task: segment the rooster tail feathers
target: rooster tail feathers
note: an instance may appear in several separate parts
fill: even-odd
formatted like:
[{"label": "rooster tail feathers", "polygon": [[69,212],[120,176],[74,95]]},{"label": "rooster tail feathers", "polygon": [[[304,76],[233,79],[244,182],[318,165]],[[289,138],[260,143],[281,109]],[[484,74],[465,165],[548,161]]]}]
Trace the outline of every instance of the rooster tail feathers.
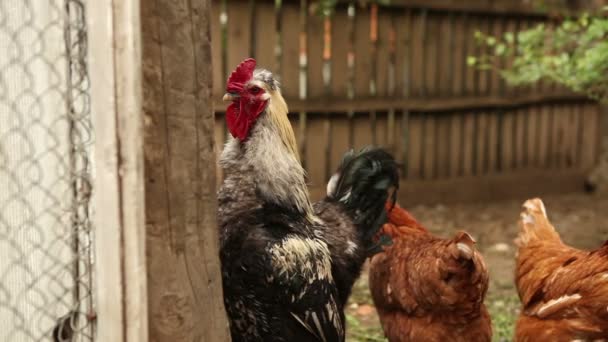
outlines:
[{"label": "rooster tail feathers", "polygon": [[351,150],[345,154],[337,173],[331,178],[327,186],[328,196],[341,203],[347,210],[360,230],[361,235],[366,241],[370,241],[375,234],[387,220],[387,214],[385,210],[386,201],[390,201],[393,205],[396,201],[396,191],[399,186],[399,177],[398,166],[393,157],[387,152],[378,148],[368,147],[356,152]]}]

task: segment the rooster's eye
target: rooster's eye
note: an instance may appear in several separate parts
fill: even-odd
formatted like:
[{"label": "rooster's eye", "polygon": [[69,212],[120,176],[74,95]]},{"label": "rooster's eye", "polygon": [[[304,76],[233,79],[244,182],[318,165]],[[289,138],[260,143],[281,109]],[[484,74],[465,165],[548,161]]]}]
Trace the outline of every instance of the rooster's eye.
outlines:
[{"label": "rooster's eye", "polygon": [[255,94],[259,94],[261,92],[261,88],[260,88],[256,86],[255,86],[251,88],[250,87],[250,92],[255,95]]}]

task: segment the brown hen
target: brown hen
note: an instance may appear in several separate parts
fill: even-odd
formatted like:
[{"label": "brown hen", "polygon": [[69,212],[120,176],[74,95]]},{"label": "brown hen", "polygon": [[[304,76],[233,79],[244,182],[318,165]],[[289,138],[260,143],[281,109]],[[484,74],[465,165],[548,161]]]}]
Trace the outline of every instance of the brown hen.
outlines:
[{"label": "brown hen", "polygon": [[393,243],[371,259],[370,280],[370,289],[386,336],[391,342],[404,341],[429,341],[480,342],[491,341],[492,330],[490,317],[483,302],[488,286],[488,273],[482,257],[475,249],[472,237],[464,232],[458,232],[452,240],[437,238],[416,221],[408,212],[397,205],[389,212],[389,222],[383,226],[383,233],[392,237]]},{"label": "brown hen", "polygon": [[517,322],[515,338],[517,342],[538,341],[604,341],[608,336],[608,243],[598,249],[590,252],[575,249],[564,244],[548,219],[543,202],[539,199],[532,199],[524,203],[519,223],[520,232],[516,242],[519,248],[516,269],[516,280],[519,296],[522,302],[522,310]]}]

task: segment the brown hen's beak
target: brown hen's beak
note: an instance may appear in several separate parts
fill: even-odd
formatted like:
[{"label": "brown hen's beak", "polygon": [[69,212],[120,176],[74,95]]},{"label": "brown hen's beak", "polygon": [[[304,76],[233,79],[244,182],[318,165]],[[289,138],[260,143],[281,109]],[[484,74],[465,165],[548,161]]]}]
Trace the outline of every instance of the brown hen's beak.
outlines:
[{"label": "brown hen's beak", "polygon": [[240,95],[232,93],[227,93],[223,96],[222,100],[225,102],[231,102],[238,99]]}]

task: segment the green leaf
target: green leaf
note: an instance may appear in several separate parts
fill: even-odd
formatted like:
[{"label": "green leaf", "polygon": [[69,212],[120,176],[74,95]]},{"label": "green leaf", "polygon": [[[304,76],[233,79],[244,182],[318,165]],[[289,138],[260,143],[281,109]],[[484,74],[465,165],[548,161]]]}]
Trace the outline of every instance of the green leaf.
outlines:
[{"label": "green leaf", "polygon": [[495,46],[495,52],[494,50],[495,55],[499,56],[504,56],[506,52],[506,48],[505,44],[501,43],[500,43]]},{"label": "green leaf", "polygon": [[474,66],[477,62],[477,58],[474,56],[468,56],[467,59],[467,65],[472,66]]}]

